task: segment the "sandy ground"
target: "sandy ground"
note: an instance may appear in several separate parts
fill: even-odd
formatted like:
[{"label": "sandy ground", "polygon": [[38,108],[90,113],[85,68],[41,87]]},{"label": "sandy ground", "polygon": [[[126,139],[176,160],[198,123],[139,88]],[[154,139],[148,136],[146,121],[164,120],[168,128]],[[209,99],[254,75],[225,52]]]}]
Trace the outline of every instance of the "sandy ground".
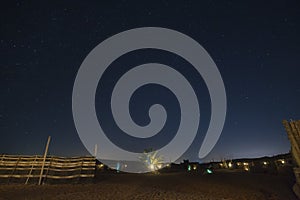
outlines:
[{"label": "sandy ground", "polygon": [[87,200],[92,199],[181,199],[185,200],[190,199],[207,199],[212,200],[216,199],[229,200],[241,200],[248,199],[254,200],[258,199],[281,200],[297,199],[291,189],[294,181],[292,177],[288,176],[260,174],[240,173],[231,173],[217,172],[211,175],[206,175],[177,173],[156,175],[152,174],[117,174],[99,175],[95,183],[85,184],[74,184],[44,185],[40,186],[34,185],[0,185],[0,200],[12,199],[29,200],[54,199],[70,199],[74,200],[85,199]]}]

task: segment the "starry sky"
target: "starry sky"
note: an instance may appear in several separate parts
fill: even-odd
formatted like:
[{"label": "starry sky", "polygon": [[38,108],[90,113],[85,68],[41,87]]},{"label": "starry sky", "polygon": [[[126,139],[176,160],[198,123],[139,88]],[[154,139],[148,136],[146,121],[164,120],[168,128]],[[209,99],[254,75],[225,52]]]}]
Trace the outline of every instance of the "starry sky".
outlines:
[{"label": "starry sky", "polygon": [[[42,154],[48,135],[52,136],[50,147],[50,154],[65,156],[85,155],[89,154],[79,139],[73,120],[72,111],[72,91],[77,72],[84,59],[93,48],[106,39],[122,31],[140,27],[164,27],[184,33],[194,39],[205,48],[217,65],[224,81],[227,97],[227,116],[222,134],[214,149],[203,161],[214,159],[269,156],[289,152],[290,145],[282,124],[282,119],[300,119],[300,83],[299,79],[300,65],[300,1],[275,1],[271,3],[256,1],[241,2],[237,1],[205,1],[161,1],[148,3],[120,1],[116,3],[104,3],[100,1],[51,1],[51,3],[36,1],[7,1],[2,3],[0,10],[0,148],[0,154]],[[185,66],[181,73],[186,73],[192,83],[195,82],[199,94],[203,100],[200,106],[203,110],[203,131],[207,125],[210,112],[206,88],[201,78],[197,77],[184,61],[165,52],[148,50],[130,53],[119,60],[103,80],[104,84],[109,85],[115,76],[109,75],[121,73],[118,69],[118,65],[140,64],[150,60],[168,64],[178,68]],[[154,101],[148,101],[152,95],[137,95],[132,103],[132,114],[139,124],[147,125],[147,118],[143,117],[144,112],[138,112],[144,103],[150,105]],[[197,160],[198,151],[204,135],[199,134],[192,147],[187,150],[182,158]],[[162,88],[142,88],[142,90],[158,94],[168,93],[157,100],[165,104],[174,97]],[[104,93],[98,88],[96,97],[96,110],[108,126],[112,123],[103,111],[101,102],[97,100]],[[171,116],[178,111],[176,100],[168,109]],[[171,130],[176,126],[176,116],[169,120],[175,120],[166,130]]]}]

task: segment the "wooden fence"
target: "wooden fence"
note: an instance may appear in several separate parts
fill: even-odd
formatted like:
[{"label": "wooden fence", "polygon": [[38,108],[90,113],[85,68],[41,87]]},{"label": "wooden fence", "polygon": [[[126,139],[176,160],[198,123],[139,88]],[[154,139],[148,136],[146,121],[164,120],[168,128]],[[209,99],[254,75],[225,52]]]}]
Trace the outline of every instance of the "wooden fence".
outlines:
[{"label": "wooden fence", "polygon": [[283,124],[285,128],[289,139],[291,144],[291,149],[292,155],[296,162],[296,166],[297,165],[294,169],[294,173],[296,178],[296,182],[293,187],[293,189],[298,198],[300,199],[300,120],[292,121],[288,122],[287,120],[283,120]]},{"label": "wooden fence", "polygon": [[93,179],[95,173],[96,161],[95,157],[87,156],[89,157],[68,157],[46,156],[45,160],[44,157],[40,155],[33,156],[5,155],[0,155],[0,183],[22,183],[26,184],[31,183],[38,183],[41,178],[41,183],[76,182],[80,182]]}]

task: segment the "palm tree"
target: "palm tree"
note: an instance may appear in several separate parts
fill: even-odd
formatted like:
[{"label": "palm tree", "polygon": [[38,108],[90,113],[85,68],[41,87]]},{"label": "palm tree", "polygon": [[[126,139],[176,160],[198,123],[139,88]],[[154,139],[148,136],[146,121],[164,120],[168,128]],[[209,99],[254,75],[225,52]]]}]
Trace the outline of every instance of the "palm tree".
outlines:
[{"label": "palm tree", "polygon": [[147,167],[150,171],[156,171],[162,167],[163,163],[163,157],[162,155],[158,155],[158,152],[156,151],[152,151],[152,149],[145,149],[144,151],[139,158]]}]

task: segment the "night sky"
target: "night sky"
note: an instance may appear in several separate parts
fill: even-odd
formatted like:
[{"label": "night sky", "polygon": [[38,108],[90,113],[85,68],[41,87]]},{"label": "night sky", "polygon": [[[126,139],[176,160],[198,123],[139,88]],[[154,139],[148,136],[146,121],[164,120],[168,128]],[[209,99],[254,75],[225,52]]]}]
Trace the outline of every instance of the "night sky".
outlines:
[{"label": "night sky", "polygon": [[[73,121],[72,108],[72,91],[77,72],[84,59],[93,48],[106,39],[122,31],[140,27],[162,27],[172,29],[186,34],[201,44],[214,60],[222,76],[226,90],[227,100],[227,116],[222,134],[214,149],[204,160],[214,159],[269,156],[289,152],[290,144],[282,124],[283,119],[300,119],[300,72],[300,1],[274,1],[266,3],[260,1],[245,3],[230,1],[223,2],[215,1],[204,1],[200,3],[196,1],[163,1],[147,3],[140,3],[121,1],[117,3],[109,3],[78,1],[53,1],[49,3],[37,1],[9,1],[1,3],[0,17],[0,154],[42,154],[48,135],[52,136],[50,147],[50,154],[64,156],[89,155],[79,138]],[[200,77],[195,76],[189,65],[179,58],[166,52],[149,50],[143,50],[136,52],[132,52],[116,61],[111,71],[107,71],[102,83],[109,86],[120,72],[118,66],[135,65],[154,60],[182,69],[182,73],[189,74],[190,82],[195,83],[197,94],[202,96],[200,106],[203,110],[201,118],[200,129],[206,128],[210,114],[210,107],[207,89]],[[143,104],[149,105],[153,102],[151,92],[157,95],[154,100],[167,104],[173,97],[166,89],[154,87],[150,88],[141,88],[142,92],[133,98],[131,113],[138,124],[145,125],[149,122],[143,111]],[[105,125],[109,127],[111,123],[102,108],[102,102],[97,100],[103,94],[99,83],[96,98],[96,108],[99,119],[103,118]],[[192,146],[182,157],[196,160],[203,135],[199,134]],[[165,130],[169,131],[176,127],[176,114],[178,110],[176,100],[169,106],[170,118],[175,121]],[[147,89],[150,95],[143,94]],[[164,99],[162,93],[167,93]],[[166,134],[166,139],[172,136]],[[161,144],[152,147],[158,148]]]}]

